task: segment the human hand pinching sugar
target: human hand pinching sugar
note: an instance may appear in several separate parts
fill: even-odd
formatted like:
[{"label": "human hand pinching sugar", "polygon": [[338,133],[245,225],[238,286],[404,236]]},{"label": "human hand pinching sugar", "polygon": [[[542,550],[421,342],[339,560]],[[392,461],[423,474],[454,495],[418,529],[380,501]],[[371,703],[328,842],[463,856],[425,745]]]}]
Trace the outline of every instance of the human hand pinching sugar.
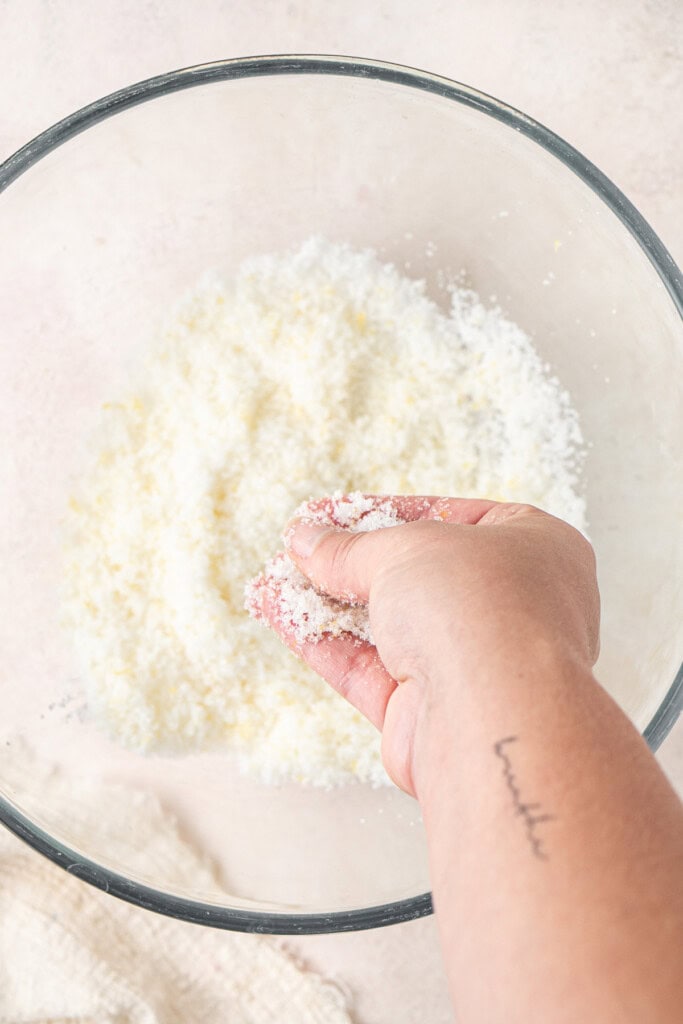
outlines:
[{"label": "human hand pinching sugar", "polygon": [[274,628],[287,645],[383,732],[382,751],[386,769],[398,786],[415,795],[418,789],[422,755],[421,722],[438,703],[443,687],[457,688],[472,682],[492,658],[509,657],[525,643],[561,645],[573,659],[590,668],[598,655],[599,605],[592,548],[580,533],[562,521],[529,506],[456,498],[367,496],[357,494],[307,503],[285,530],[286,554],[279,555],[249,588],[249,610]]}]

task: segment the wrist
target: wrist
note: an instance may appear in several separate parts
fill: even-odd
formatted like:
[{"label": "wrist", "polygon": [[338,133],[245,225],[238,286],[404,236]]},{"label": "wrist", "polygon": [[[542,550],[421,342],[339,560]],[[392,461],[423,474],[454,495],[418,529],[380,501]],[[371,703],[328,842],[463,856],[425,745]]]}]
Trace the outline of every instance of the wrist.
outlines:
[{"label": "wrist", "polygon": [[514,733],[546,728],[579,698],[580,692],[597,686],[589,658],[561,639],[535,634],[527,638],[520,633],[515,644],[493,643],[480,650],[442,649],[421,682],[421,701],[416,720],[411,760],[411,774],[416,795],[422,800],[426,787],[437,786],[451,763],[455,772],[470,743],[486,748],[502,737]]}]

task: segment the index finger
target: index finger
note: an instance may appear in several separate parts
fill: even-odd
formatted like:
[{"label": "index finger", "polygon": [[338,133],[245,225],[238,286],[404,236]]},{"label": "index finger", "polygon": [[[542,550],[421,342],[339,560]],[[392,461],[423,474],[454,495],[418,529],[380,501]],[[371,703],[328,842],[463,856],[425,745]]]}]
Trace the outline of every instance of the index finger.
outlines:
[{"label": "index finger", "polygon": [[[372,511],[391,509],[399,520],[410,522],[427,519],[466,525],[476,524],[483,516],[499,503],[493,500],[421,495],[384,495],[363,493],[362,497],[369,503],[368,510],[352,518],[353,523],[362,522]],[[348,527],[349,519],[344,510],[351,498],[345,495],[340,498],[327,496],[304,503],[298,510],[286,529],[285,533],[297,520],[325,523],[341,529]]]},{"label": "index finger", "polygon": [[355,494],[322,499],[301,506],[295,519],[288,524],[285,531],[285,543],[290,557],[315,588],[343,602],[368,601],[372,580],[378,568],[407,542],[406,525],[429,520],[456,525],[472,525],[480,521],[498,503],[479,499],[464,499],[421,496],[380,496]]},{"label": "index finger", "polygon": [[493,508],[500,503],[491,500],[433,496],[412,496],[392,496],[388,498],[396,510],[398,517],[408,522],[423,520],[440,521],[463,525],[475,525]]}]

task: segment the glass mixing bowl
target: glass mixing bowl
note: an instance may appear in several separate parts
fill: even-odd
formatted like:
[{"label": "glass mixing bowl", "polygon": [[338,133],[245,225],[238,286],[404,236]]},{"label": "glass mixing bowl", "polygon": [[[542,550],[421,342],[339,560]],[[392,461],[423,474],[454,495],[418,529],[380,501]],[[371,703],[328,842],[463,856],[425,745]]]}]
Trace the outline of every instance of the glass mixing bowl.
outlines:
[{"label": "glass mixing bowl", "polygon": [[[282,56],[225,61],[170,73],[124,89],[73,114],[25,146],[0,168],[1,399],[2,473],[0,817],[11,830],[68,871],[127,900],[174,916],[227,928],[285,933],[345,930],[388,924],[430,912],[423,836],[417,806],[399,791],[351,786],[330,792],[285,785],[269,788],[236,774],[228,758],[215,754],[176,759],[138,756],[113,745],[78,712],[79,680],[59,624],[59,526],[80,448],[101,403],[116,393],[133,357],[153,336],[170,303],[209,266],[230,272],[248,255],[285,248],[315,234],[375,249],[440,295],[440,275],[466,271],[469,282],[486,300],[491,296],[531,334],[539,351],[571,393],[589,445],[585,474],[590,533],[597,552],[604,609],[603,646],[597,675],[654,747],[671,727],[681,706],[683,439],[683,288],[679,272],[656,236],[622,194],[587,160],[543,126],[496,100],[446,79],[383,63],[334,57]],[[79,831],[68,785],[58,800],[43,781],[53,765],[71,782],[117,783],[154,793],[220,870],[221,884],[180,888],[171,869],[148,877],[135,858],[121,864],[103,839]]]}]

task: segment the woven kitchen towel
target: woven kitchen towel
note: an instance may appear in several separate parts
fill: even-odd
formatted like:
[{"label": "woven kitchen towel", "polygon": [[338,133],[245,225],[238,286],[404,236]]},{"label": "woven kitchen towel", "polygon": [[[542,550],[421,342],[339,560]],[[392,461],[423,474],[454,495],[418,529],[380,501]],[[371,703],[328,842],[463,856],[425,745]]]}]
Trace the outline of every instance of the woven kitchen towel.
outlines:
[{"label": "woven kitchen towel", "polygon": [[[219,931],[168,919],[124,903],[89,886],[48,862],[0,826],[0,1024],[277,1024],[352,1024],[340,988],[304,969],[272,938]],[[105,828],[113,860],[126,858],[131,846],[145,850],[146,872],[153,878],[155,865],[174,863],[179,883],[217,888],[210,866],[180,837],[174,821],[165,814],[154,797],[117,786],[106,786],[74,796],[70,831],[73,837]],[[65,785],[55,776],[44,783],[57,787]]]}]

